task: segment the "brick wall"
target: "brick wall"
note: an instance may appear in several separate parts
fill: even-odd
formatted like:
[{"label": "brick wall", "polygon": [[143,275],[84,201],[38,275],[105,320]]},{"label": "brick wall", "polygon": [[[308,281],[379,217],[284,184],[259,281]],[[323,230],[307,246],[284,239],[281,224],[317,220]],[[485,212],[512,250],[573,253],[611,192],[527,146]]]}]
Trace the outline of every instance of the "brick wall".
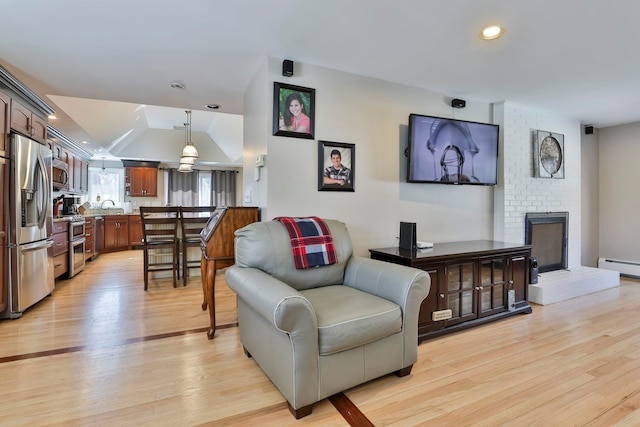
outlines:
[{"label": "brick wall", "polygon": [[[580,121],[560,116],[554,112],[530,107],[510,102],[501,102],[493,105],[493,122],[500,125],[500,151],[499,180],[494,193],[494,240],[524,243],[524,217],[527,212],[548,212],[565,211],[569,212],[568,267],[580,266],[581,249],[580,138]],[[564,135],[565,179],[534,178],[532,130],[542,130]]]}]

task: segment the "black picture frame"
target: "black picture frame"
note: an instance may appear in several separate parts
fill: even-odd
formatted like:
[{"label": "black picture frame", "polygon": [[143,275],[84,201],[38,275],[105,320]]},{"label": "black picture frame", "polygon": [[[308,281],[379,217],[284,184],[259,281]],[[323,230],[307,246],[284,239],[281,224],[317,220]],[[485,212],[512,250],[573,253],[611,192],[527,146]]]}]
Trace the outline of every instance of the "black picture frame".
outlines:
[{"label": "black picture frame", "polygon": [[[273,135],[280,136],[310,139],[314,139],[315,117],[315,89],[275,82],[274,83],[273,110]],[[305,131],[300,131],[292,130],[292,125],[295,126],[295,120],[293,120],[286,104],[295,101],[302,104],[303,109],[301,113],[308,117],[309,125]],[[302,120],[303,124],[306,120],[303,116]]]},{"label": "black picture frame", "polygon": [[[318,191],[342,191],[355,192],[355,144],[324,141],[318,141]],[[347,170],[346,179],[339,178],[345,183],[340,183],[326,182],[325,175],[332,173],[328,169],[332,167],[336,170],[332,160],[334,154],[340,154],[340,164]],[[344,177],[346,172],[341,167],[342,171],[337,175]],[[330,180],[336,178],[326,177]]]}]

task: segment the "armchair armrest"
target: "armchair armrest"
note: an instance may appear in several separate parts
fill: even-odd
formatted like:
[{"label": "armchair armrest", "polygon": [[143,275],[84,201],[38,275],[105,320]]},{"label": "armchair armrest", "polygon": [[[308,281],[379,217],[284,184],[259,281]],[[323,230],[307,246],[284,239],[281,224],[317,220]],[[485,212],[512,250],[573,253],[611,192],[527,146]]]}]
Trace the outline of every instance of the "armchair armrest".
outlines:
[{"label": "armchair armrest", "polygon": [[418,301],[418,307],[428,294],[430,287],[430,278],[426,272],[415,268],[362,257],[352,256],[347,265],[345,272],[344,285],[349,286],[394,302],[404,310],[411,301]]},{"label": "armchair armrest", "polygon": [[228,268],[225,277],[227,284],[244,302],[268,321],[276,328],[282,331],[293,335],[302,334],[312,338],[317,342],[317,320],[315,312],[309,301],[296,290],[283,282],[256,268],[242,268],[234,265]]},{"label": "armchair armrest", "polygon": [[403,359],[404,367],[411,365],[417,360],[417,330],[419,313],[422,302],[428,295],[430,288],[430,277],[425,271],[410,267],[362,257],[352,256],[345,270],[344,285],[349,286],[394,302],[402,308],[402,328],[404,336],[404,350]]}]

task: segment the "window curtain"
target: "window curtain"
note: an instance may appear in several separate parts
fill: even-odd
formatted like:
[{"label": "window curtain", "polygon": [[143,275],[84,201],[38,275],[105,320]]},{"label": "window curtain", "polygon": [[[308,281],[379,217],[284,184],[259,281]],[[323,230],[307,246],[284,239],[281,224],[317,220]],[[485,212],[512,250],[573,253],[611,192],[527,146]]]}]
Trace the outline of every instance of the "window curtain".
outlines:
[{"label": "window curtain", "polygon": [[227,206],[232,207],[236,206],[236,172],[231,170],[211,170],[211,204],[216,207],[223,206]]},{"label": "window curtain", "polygon": [[199,174],[198,169],[188,173],[178,172],[177,169],[170,169],[168,176],[168,204],[171,206],[198,206],[198,192]]}]

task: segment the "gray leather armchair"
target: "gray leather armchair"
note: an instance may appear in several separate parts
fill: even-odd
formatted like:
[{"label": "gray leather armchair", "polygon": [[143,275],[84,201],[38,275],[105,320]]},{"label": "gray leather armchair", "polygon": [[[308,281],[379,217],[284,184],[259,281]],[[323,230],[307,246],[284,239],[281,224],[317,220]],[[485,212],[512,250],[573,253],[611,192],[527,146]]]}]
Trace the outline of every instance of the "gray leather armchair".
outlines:
[{"label": "gray leather armchair", "polygon": [[288,402],[290,411],[297,419],[310,414],[314,403],[339,392],[392,372],[400,376],[408,375],[417,359],[417,329],[419,309],[430,288],[430,279],[427,273],[421,270],[352,255],[352,244],[345,224],[335,220],[325,220],[331,231],[338,259],[337,264],[300,270],[295,270],[289,235],[284,225],[277,221],[254,223],[235,232],[235,264],[226,271],[226,282],[237,295],[240,339],[246,353],[255,360]]}]

